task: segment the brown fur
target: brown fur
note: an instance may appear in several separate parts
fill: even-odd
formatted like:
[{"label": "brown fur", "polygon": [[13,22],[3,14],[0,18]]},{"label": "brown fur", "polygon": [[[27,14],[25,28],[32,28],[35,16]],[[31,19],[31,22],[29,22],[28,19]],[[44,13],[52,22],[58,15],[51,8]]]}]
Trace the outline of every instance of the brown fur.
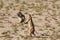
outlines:
[{"label": "brown fur", "polygon": [[29,23],[28,27],[29,25],[29,35],[32,36],[32,33],[35,37],[34,31],[35,32],[34,24],[32,18],[30,14],[29,16],[29,20],[28,25]]}]

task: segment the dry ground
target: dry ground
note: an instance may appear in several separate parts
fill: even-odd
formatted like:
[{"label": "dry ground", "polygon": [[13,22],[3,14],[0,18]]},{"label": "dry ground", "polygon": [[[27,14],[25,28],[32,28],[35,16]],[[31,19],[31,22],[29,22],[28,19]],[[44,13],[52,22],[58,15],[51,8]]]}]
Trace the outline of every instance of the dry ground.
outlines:
[{"label": "dry ground", "polygon": [[[0,40],[60,40],[60,0],[0,0]],[[23,26],[20,22],[19,24],[19,20],[17,14],[20,10],[26,17],[27,18],[28,18],[28,14],[31,14],[33,18],[33,23],[34,21],[36,31],[37,33],[36,34],[37,36],[41,36],[42,37],[37,38],[39,37],[29,37],[28,34],[28,25],[27,24],[23,24]],[[45,36],[43,37],[39,34],[46,34],[50,36],[47,37]]]}]

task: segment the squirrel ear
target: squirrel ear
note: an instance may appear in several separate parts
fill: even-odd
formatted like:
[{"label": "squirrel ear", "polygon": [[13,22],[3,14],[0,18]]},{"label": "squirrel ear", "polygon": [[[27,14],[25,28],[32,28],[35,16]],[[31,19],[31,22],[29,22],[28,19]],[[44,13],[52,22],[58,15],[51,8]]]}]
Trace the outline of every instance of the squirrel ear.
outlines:
[{"label": "squirrel ear", "polygon": [[31,14],[29,14],[29,17],[31,17]]}]

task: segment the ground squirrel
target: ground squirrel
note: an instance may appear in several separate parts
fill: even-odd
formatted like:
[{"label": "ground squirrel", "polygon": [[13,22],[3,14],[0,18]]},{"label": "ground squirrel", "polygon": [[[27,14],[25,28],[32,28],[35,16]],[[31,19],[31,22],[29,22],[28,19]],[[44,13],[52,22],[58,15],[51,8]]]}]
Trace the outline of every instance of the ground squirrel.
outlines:
[{"label": "ground squirrel", "polygon": [[32,36],[32,33],[35,37],[35,32],[34,34],[35,30],[34,25],[32,18],[32,17],[29,13],[29,20],[26,22],[28,22],[29,30],[29,35]]}]

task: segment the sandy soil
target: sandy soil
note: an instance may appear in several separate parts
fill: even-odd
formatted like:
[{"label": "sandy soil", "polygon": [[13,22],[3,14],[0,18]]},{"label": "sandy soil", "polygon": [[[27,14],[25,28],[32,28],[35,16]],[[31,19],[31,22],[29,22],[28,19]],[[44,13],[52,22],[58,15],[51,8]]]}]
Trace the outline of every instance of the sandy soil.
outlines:
[{"label": "sandy soil", "polygon": [[[60,40],[60,0],[0,0],[0,40]],[[20,10],[26,17],[26,21],[28,18],[28,14],[31,14],[33,18],[33,20],[35,27],[36,32],[34,33],[38,36],[39,36],[41,37],[29,37],[28,34],[29,36],[28,31],[28,26],[29,25],[25,24],[22,25],[19,21],[17,14]],[[42,35],[40,34],[47,34],[44,36],[40,36]],[[48,35],[50,36],[45,36],[47,35]]]}]

